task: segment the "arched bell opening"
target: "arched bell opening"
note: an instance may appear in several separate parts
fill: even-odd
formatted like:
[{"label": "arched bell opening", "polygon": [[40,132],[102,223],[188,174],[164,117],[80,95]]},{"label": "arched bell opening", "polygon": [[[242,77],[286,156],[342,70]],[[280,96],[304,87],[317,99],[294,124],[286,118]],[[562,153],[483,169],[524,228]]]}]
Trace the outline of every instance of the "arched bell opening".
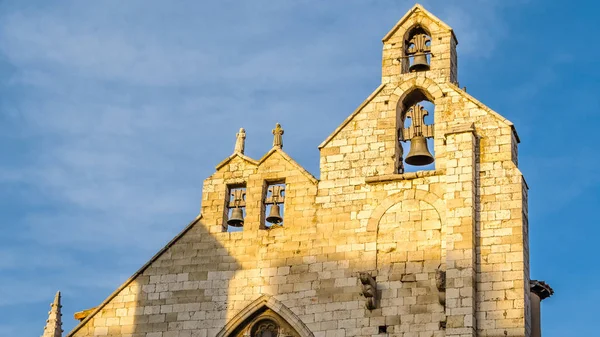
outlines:
[{"label": "arched bell opening", "polygon": [[410,92],[398,103],[397,112],[397,124],[398,136],[396,160],[396,173],[402,173],[435,169],[434,138],[434,115],[435,107],[430,96],[423,89],[417,88]]},{"label": "arched bell opening", "polygon": [[415,25],[406,32],[404,39],[403,58],[404,60],[402,68],[402,73],[426,71],[430,69],[431,63],[431,46],[432,40],[431,35],[427,29],[420,25]]},{"label": "arched bell opening", "polygon": [[284,226],[284,210],[286,187],[285,180],[276,180],[274,181],[266,181],[264,187],[264,193],[262,218],[260,229],[269,229],[273,227]]},{"label": "arched bell opening", "polygon": [[225,214],[223,226],[223,232],[238,232],[243,230],[243,228],[246,216],[246,188],[245,183],[243,184],[227,185],[227,196],[225,206]]}]

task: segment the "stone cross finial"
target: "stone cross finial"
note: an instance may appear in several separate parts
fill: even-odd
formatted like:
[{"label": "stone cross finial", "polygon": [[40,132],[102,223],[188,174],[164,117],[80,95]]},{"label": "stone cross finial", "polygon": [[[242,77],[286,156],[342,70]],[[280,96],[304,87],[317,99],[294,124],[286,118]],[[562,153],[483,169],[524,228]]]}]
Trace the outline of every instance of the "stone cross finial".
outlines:
[{"label": "stone cross finial", "polygon": [[240,128],[239,132],[237,133],[236,134],[236,142],[235,144],[234,153],[237,153],[244,154],[246,133],[244,128]]},{"label": "stone cross finial", "polygon": [[282,136],[284,133],[284,131],[279,123],[276,123],[276,128],[272,130],[273,135],[274,135],[273,143],[273,147],[281,148],[283,147],[283,143]]}]

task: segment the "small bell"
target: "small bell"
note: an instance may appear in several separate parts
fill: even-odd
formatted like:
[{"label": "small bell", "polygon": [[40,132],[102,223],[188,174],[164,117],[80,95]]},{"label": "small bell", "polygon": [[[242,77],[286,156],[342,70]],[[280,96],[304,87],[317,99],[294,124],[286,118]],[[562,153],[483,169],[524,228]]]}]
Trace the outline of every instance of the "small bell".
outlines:
[{"label": "small bell", "polygon": [[414,56],[413,63],[409,68],[410,73],[411,72],[426,71],[430,69],[430,66],[427,61],[427,57],[425,53],[416,53]]},{"label": "small bell", "polygon": [[237,207],[232,209],[231,216],[227,221],[227,225],[234,227],[242,227],[244,223],[243,210],[240,208],[238,208]]},{"label": "small bell", "polygon": [[272,204],[268,217],[267,216],[266,221],[272,224],[280,224],[283,220],[280,214],[280,206],[276,204]]},{"label": "small bell", "polygon": [[434,157],[429,151],[427,145],[427,141],[425,137],[421,136],[416,136],[411,139],[410,150],[406,157],[405,162],[410,165],[417,166],[422,166],[430,164],[434,161]]}]

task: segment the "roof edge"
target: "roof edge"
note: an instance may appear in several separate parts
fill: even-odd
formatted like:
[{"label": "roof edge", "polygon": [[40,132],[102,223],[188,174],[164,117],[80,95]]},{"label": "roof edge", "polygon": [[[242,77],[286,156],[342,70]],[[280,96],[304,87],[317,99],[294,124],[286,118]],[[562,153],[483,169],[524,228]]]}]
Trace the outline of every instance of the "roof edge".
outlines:
[{"label": "roof edge", "polygon": [[469,100],[475,104],[480,108],[491,114],[509,126],[510,126],[515,136],[518,143],[520,143],[520,139],[514,125],[511,121],[507,119],[478,100],[474,97],[469,94],[464,90],[460,89],[456,84],[449,82],[445,84],[449,86],[465,98]]},{"label": "roof edge", "polygon": [[318,147],[318,149],[322,149],[324,147],[344,128],[363,108],[374,99],[376,95],[380,93],[382,89],[386,86],[386,84],[382,84],[377,88],[369,95],[367,99],[362,102],[353,112],[350,116],[349,116],[322,142]]},{"label": "roof edge", "polygon": [[239,157],[244,160],[254,165],[258,165],[258,161],[255,160],[241,153],[237,152],[233,153],[233,154],[226,158],[222,161],[216,166],[216,170],[218,170],[224,166],[230,161],[236,157]]},{"label": "roof edge", "polygon": [[266,153],[258,162],[259,167],[269,156],[276,152],[280,154],[287,161],[291,164],[296,167],[314,184],[318,184],[318,179],[311,174],[311,173],[298,163],[290,156],[284,151],[280,148],[274,147]]},{"label": "roof edge", "polygon": [[126,287],[130,284],[141,274],[155,261],[181,238],[185,234],[197,223],[202,219],[202,215],[198,213],[198,216],[192,221],[178,234],[161,249],[155,255],[130,277],[118,288],[112,293],[83,320],[64,337],[71,337],[78,331],[93,317],[105,306],[114,298]]}]

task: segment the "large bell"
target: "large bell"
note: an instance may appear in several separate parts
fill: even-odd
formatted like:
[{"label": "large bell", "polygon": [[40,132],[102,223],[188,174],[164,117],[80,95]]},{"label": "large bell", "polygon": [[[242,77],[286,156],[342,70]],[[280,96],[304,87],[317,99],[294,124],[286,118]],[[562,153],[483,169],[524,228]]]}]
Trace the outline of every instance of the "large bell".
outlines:
[{"label": "large bell", "polygon": [[280,214],[280,206],[276,204],[273,204],[270,209],[269,215],[266,219],[267,222],[274,224],[280,224],[283,220]]},{"label": "large bell", "polygon": [[426,71],[430,69],[430,67],[427,60],[427,55],[424,53],[418,53],[414,55],[413,64],[409,66],[409,70],[410,72],[417,71]]},{"label": "large bell", "polygon": [[242,227],[244,223],[243,210],[240,208],[238,208],[237,207],[232,209],[231,215],[229,219],[227,220],[227,224],[233,227]]},{"label": "large bell", "polygon": [[410,150],[406,157],[405,162],[410,165],[417,166],[422,166],[430,164],[434,161],[434,157],[429,151],[427,145],[427,141],[425,137],[421,136],[416,136],[411,139]]}]

